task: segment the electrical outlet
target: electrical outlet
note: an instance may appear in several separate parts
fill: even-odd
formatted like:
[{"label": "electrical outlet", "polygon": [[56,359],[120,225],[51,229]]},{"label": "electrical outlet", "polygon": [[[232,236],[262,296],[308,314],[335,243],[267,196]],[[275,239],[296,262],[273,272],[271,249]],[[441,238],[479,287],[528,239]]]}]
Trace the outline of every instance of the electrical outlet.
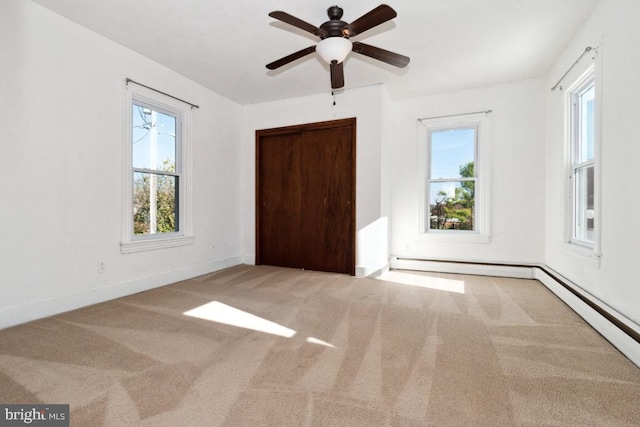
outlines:
[{"label": "electrical outlet", "polygon": [[100,262],[98,263],[98,267],[97,269],[98,273],[104,273],[106,271],[106,267],[104,262]]}]

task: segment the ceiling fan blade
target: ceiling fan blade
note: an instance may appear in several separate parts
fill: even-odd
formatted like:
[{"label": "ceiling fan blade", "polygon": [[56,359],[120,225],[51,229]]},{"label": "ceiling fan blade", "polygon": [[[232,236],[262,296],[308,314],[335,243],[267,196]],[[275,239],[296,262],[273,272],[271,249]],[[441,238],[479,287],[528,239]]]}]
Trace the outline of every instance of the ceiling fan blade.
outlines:
[{"label": "ceiling fan blade", "polygon": [[332,89],[338,89],[344,87],[344,81],[343,62],[337,63],[337,61],[333,61],[330,65],[331,85]]},{"label": "ceiling fan blade", "polygon": [[267,69],[273,70],[314,52],[315,52],[316,46],[314,45],[293,53],[266,65]]},{"label": "ceiling fan blade", "polygon": [[326,31],[319,28],[313,25],[282,11],[275,11],[268,14],[273,18],[281,21],[313,34],[323,39],[327,35]]},{"label": "ceiling fan blade", "polygon": [[409,57],[366,44],[359,42],[355,42],[354,41],[352,51],[364,55],[401,68],[405,67],[410,61]]},{"label": "ceiling fan blade", "polygon": [[382,4],[349,24],[342,28],[342,32],[345,37],[352,37],[396,17],[397,13],[389,5]]}]

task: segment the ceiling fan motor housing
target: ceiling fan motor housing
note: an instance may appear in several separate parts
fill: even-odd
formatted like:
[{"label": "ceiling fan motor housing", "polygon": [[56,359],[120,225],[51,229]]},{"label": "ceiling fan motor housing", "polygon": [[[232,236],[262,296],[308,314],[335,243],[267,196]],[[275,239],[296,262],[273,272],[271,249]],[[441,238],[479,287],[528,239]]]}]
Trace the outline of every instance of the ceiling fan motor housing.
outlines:
[{"label": "ceiling fan motor housing", "polygon": [[327,10],[327,14],[330,20],[322,24],[319,28],[326,32],[326,36],[321,38],[338,37],[343,37],[342,29],[349,24],[341,20],[343,13],[343,9],[338,6],[332,6]]}]

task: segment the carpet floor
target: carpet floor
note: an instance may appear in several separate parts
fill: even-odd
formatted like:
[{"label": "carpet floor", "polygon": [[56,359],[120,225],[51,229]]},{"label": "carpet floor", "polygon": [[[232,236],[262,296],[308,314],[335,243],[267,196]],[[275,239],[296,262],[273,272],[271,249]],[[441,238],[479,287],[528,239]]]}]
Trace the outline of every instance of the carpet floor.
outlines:
[{"label": "carpet floor", "polygon": [[10,328],[0,330],[0,403],[69,403],[71,425],[80,426],[457,426],[640,426],[640,369],[629,361],[540,283],[532,280],[393,271],[378,279],[364,279],[335,274],[262,266],[241,265],[182,282]]}]

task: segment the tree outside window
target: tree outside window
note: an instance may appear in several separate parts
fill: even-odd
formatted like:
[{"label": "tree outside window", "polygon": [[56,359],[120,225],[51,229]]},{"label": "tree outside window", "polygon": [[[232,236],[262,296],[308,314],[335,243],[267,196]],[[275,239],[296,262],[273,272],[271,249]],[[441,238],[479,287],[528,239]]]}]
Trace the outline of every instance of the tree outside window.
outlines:
[{"label": "tree outside window", "polygon": [[168,233],[174,233],[179,231],[179,216],[178,193],[180,174],[176,166],[178,141],[176,137],[177,117],[161,111],[153,106],[135,102],[132,109],[133,179],[133,227],[134,235],[146,235]]},{"label": "tree outside window", "polygon": [[477,130],[474,126],[433,131],[429,133],[430,160],[428,189],[429,211],[429,230],[460,230],[475,231],[476,178],[475,163]]}]

